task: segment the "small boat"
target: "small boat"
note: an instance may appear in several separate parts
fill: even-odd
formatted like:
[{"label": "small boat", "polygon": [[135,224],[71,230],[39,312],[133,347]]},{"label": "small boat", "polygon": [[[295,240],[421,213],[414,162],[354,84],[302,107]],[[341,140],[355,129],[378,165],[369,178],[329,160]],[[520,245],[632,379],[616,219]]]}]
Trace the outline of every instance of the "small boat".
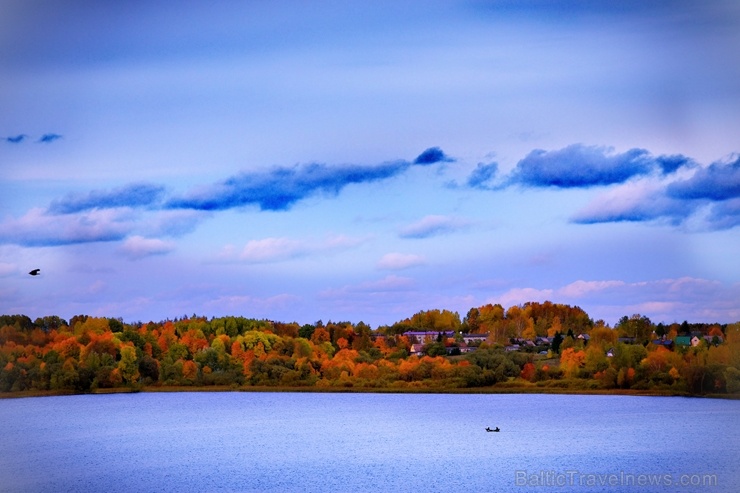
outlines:
[{"label": "small boat", "polygon": [[494,429],[489,428],[491,427],[487,427],[486,430],[486,432],[500,432],[500,429],[497,427]]}]

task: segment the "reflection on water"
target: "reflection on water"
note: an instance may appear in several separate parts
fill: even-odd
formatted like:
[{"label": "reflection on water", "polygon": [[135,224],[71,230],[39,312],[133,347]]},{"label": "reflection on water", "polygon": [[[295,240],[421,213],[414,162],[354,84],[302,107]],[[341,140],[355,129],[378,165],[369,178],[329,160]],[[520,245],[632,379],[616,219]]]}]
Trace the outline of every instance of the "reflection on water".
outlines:
[{"label": "reflection on water", "polygon": [[[356,492],[481,491],[676,491],[679,486],[666,487],[667,481],[705,484],[705,488],[680,487],[680,491],[740,492],[740,401],[651,397],[551,395],[235,393],[153,393],[75,396],[0,400],[0,418],[3,428],[0,444],[0,491],[16,492],[99,491],[239,491]],[[500,433],[485,433],[485,426],[501,427]]]}]

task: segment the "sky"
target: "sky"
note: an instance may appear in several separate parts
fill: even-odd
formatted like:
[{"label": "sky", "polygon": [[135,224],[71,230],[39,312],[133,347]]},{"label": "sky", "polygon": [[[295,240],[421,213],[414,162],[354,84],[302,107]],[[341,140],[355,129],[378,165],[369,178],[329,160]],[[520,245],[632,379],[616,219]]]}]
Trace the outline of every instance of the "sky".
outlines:
[{"label": "sky", "polygon": [[186,2],[43,1],[5,0],[0,5],[0,313],[69,318],[81,314],[147,322],[195,314],[210,317],[233,315],[289,322],[363,321],[375,328],[430,309],[457,311],[463,318],[470,308],[496,302],[508,307],[532,301],[570,304],[613,326],[622,316],[643,315],[655,322],[740,322],[740,2],[538,0]]}]

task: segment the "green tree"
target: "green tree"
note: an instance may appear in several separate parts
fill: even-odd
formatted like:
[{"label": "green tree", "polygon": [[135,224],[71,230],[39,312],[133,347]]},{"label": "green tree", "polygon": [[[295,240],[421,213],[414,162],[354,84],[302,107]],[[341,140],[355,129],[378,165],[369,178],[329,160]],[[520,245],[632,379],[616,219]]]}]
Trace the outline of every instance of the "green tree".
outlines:
[{"label": "green tree", "polygon": [[616,327],[619,330],[627,337],[633,337],[636,343],[644,344],[648,342],[652,336],[653,329],[653,325],[649,318],[639,314],[635,314],[630,317],[624,316],[620,319]]},{"label": "green tree", "polygon": [[439,342],[435,342],[429,343],[423,346],[423,350],[424,354],[434,357],[435,356],[447,356],[447,350],[444,342]]},{"label": "green tree", "polygon": [[556,332],[555,337],[554,335],[551,345],[552,352],[557,354],[560,352],[560,348],[563,341],[563,337],[561,333],[560,332]]},{"label": "green tree", "polygon": [[124,346],[120,348],[121,359],[118,364],[118,368],[124,381],[129,384],[133,384],[138,382],[140,376],[136,348],[132,346]]},{"label": "green tree", "polygon": [[316,329],[316,326],[315,326],[311,324],[305,324],[300,328],[298,333],[299,337],[309,340],[311,339],[311,337]]}]

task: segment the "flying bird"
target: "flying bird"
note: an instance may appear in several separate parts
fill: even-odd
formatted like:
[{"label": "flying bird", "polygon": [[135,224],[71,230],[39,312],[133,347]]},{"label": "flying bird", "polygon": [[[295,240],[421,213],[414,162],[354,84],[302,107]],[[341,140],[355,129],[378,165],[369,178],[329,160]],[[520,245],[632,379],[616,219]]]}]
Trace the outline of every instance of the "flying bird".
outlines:
[{"label": "flying bird", "polygon": [[36,276],[40,274],[40,269],[36,268],[38,269],[34,269],[28,273],[32,276]]}]

